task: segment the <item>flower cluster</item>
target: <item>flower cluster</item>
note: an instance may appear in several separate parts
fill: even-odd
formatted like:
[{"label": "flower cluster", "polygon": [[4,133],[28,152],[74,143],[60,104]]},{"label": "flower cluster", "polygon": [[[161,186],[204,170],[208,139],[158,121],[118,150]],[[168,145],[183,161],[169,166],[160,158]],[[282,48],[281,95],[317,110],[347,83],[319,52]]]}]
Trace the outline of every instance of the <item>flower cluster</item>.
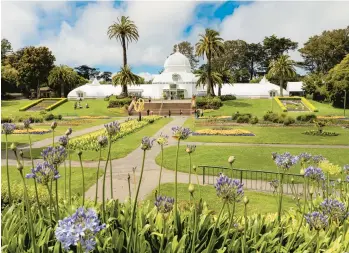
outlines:
[{"label": "flower cluster", "polygon": [[62,147],[66,147],[68,145],[69,139],[67,135],[62,136],[60,137],[58,143],[59,141],[59,143]]},{"label": "flower cluster", "polygon": [[326,160],[319,162],[319,167],[326,173],[327,173],[331,175],[335,175],[340,173],[341,171],[341,170],[340,166],[336,165],[335,165],[331,163],[327,160]]},{"label": "flower cluster", "polygon": [[65,133],[66,136],[68,136],[72,134],[72,128],[68,128]]},{"label": "flower cluster", "polygon": [[312,159],[312,155],[306,152],[299,154],[298,156],[302,164],[303,163],[307,163]]},{"label": "flower cluster", "polygon": [[235,156],[230,156],[228,159],[228,163],[231,164],[233,164],[234,163],[236,159]]},{"label": "flower cluster", "polygon": [[57,126],[57,122],[55,121],[54,120],[51,124],[51,129],[54,130]]},{"label": "flower cluster", "polygon": [[23,124],[25,129],[29,129],[30,127],[30,123],[31,123],[30,119],[27,119],[23,121]]},{"label": "flower cluster", "polygon": [[172,127],[173,137],[177,139],[182,140],[187,139],[191,133],[190,129],[188,128],[176,126],[177,127]]},{"label": "flower cluster", "polygon": [[217,196],[225,201],[232,202],[238,202],[242,199],[244,194],[243,187],[243,183],[239,180],[232,179],[220,173],[220,175],[217,179],[217,181],[215,185],[214,186],[216,190]]},{"label": "flower cluster", "polygon": [[196,145],[187,145],[186,150],[185,151],[189,154],[193,153],[195,151],[196,147]]},{"label": "flower cluster", "polygon": [[144,150],[149,150],[151,149],[153,145],[154,139],[152,139],[148,137],[143,137],[142,140],[141,149]]},{"label": "flower cluster", "polygon": [[277,190],[279,186],[279,180],[277,179],[275,179],[270,182],[269,183],[272,189],[273,189],[273,193],[275,193]]},{"label": "flower cluster", "polygon": [[72,245],[76,246],[79,242],[84,252],[89,252],[94,250],[96,244],[95,237],[97,233],[107,226],[104,224],[100,225],[100,221],[95,211],[91,209],[86,209],[80,206],[72,216],[64,218],[63,220],[59,220],[55,235],[58,241],[62,243],[62,245],[65,250],[69,250]]},{"label": "flower cluster", "polygon": [[312,180],[317,182],[326,180],[325,179],[325,176],[323,172],[320,168],[309,166],[311,167],[306,168],[304,172],[304,176]]},{"label": "flower cluster", "polygon": [[275,160],[278,155],[278,153],[276,152],[272,152],[272,160],[275,161]]},{"label": "flower cluster", "polygon": [[349,184],[349,174],[346,178],[346,182],[348,182]]},{"label": "flower cluster", "polygon": [[323,213],[315,211],[311,213],[305,214],[305,219],[306,221],[309,225],[311,229],[320,230],[321,230],[327,227],[328,225],[328,216],[323,214]]},{"label": "flower cluster", "polygon": [[275,160],[274,161],[278,167],[283,168],[281,169],[287,170],[289,169],[297,163],[299,159],[298,156],[294,156],[289,153],[290,152],[286,152],[283,154],[276,154]]},{"label": "flower cluster", "polygon": [[325,199],[320,205],[320,207],[324,214],[328,215],[330,217],[335,220],[340,221],[344,220],[349,214],[346,210],[345,204],[335,199]]},{"label": "flower cluster", "polygon": [[343,166],[343,171],[345,174],[349,175],[349,164],[347,164]]},{"label": "flower cluster", "polygon": [[67,153],[65,148],[61,146],[56,146],[58,147],[49,147],[45,149],[41,152],[41,156],[42,156],[44,160],[52,165],[56,165],[57,167],[62,163],[63,163],[67,156]]},{"label": "flower cluster", "polygon": [[170,138],[166,135],[164,135],[161,133],[159,137],[156,139],[157,143],[161,146],[164,146],[168,144],[168,138]]},{"label": "flower cluster", "polygon": [[97,140],[100,147],[102,147],[102,148],[107,146],[108,142],[108,138],[105,136],[98,136]]},{"label": "flower cluster", "polygon": [[315,164],[318,164],[322,161],[327,160],[321,155],[316,155],[312,156],[312,159]]},{"label": "flower cluster", "polygon": [[37,182],[41,184],[46,185],[51,181],[54,180],[56,180],[61,177],[60,176],[58,170],[56,170],[54,166],[46,161],[42,163],[38,163],[36,167],[31,169],[31,173],[27,174],[26,177],[27,178],[34,178],[36,181]]},{"label": "flower cluster", "polygon": [[157,208],[157,210],[161,213],[169,213],[173,208],[174,202],[174,198],[163,196],[157,196],[154,204]]},{"label": "flower cluster", "polygon": [[255,136],[253,133],[247,130],[241,129],[201,129],[194,132],[193,131],[193,135],[216,135],[233,136]]},{"label": "flower cluster", "polygon": [[120,131],[120,124],[116,121],[104,125],[108,135],[110,136],[114,136],[116,134]]},{"label": "flower cluster", "polygon": [[3,123],[2,126],[2,133],[6,135],[11,134],[13,133],[16,127],[16,125],[11,123]]}]

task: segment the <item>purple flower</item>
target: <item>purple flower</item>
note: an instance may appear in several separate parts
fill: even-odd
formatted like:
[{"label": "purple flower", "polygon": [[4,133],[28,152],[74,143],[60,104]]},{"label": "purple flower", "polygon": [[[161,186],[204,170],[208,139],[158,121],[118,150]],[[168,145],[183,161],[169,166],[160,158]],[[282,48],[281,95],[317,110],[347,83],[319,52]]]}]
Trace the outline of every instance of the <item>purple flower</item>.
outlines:
[{"label": "purple flower", "polygon": [[62,136],[60,137],[58,143],[59,141],[59,143],[62,147],[66,147],[68,144],[69,139],[67,135]]},{"label": "purple flower", "polygon": [[278,167],[283,168],[281,169],[287,170],[289,169],[297,163],[299,159],[298,156],[294,156],[289,153],[290,152],[286,152],[282,154],[277,154],[274,161]]},{"label": "purple flower", "polygon": [[314,155],[312,158],[313,162],[316,164],[318,164],[322,161],[327,160],[321,155]]},{"label": "purple flower", "polygon": [[45,149],[41,152],[41,157],[42,155],[43,159],[49,163],[58,167],[61,163],[63,163],[67,156],[67,153],[65,148],[61,146],[56,146],[58,147],[49,147]]},{"label": "purple flower", "polygon": [[52,180],[56,180],[59,178],[60,178],[59,172],[57,171],[53,165],[45,161],[46,162],[40,163],[38,163],[36,167],[31,169],[31,173],[27,174],[26,177],[28,179],[32,178],[36,180],[36,182],[40,183],[41,184],[46,185]]},{"label": "purple flower", "polygon": [[65,133],[66,136],[68,136],[72,134],[72,128],[68,128],[66,132]]},{"label": "purple flower", "polygon": [[243,183],[242,183],[238,180],[232,179],[220,173],[220,175],[217,179],[217,181],[215,185],[214,186],[216,190],[217,196],[225,201],[232,202],[240,202],[244,194],[243,187]]},{"label": "purple flower", "polygon": [[95,211],[91,209],[86,209],[80,206],[72,216],[67,217],[62,220],[59,220],[55,233],[57,239],[62,245],[65,250],[70,250],[70,246],[76,246],[80,242],[84,252],[89,252],[94,250],[96,243],[95,238],[98,232],[105,228],[107,226],[104,224],[99,225],[101,223]]},{"label": "purple flower", "polygon": [[103,147],[107,146],[108,142],[108,138],[105,136],[98,136],[97,140],[99,145],[101,146],[99,147]]},{"label": "purple flower", "polygon": [[273,192],[274,194],[277,190],[279,186],[279,180],[277,179],[275,179],[270,182],[269,183],[271,187],[272,189],[273,187]]},{"label": "purple flower", "polygon": [[299,156],[298,156],[300,160],[302,163],[306,163],[310,161],[312,159],[312,155],[308,153],[304,152],[304,153],[299,154]]},{"label": "purple flower", "polygon": [[116,121],[104,125],[107,132],[108,136],[113,136],[117,134],[120,130],[120,124]]},{"label": "purple flower", "polygon": [[27,119],[23,121],[24,127],[25,129],[29,129],[30,127],[30,123],[31,123],[30,119]]},{"label": "purple flower", "polygon": [[157,196],[155,201],[154,203],[160,213],[168,213],[173,209],[174,199],[174,198],[163,196]]},{"label": "purple flower", "polygon": [[151,149],[153,145],[154,139],[152,139],[148,137],[143,137],[142,140],[141,149],[144,150],[149,150]]},{"label": "purple flower", "polygon": [[328,225],[328,216],[320,212],[314,212],[306,214],[305,213],[305,218],[310,227],[310,229],[321,230],[327,227]]},{"label": "purple flower", "polygon": [[51,129],[54,130],[57,126],[57,122],[55,121],[54,120],[51,124]]},{"label": "purple flower", "polygon": [[179,140],[183,140],[188,138],[191,133],[190,129],[188,128],[176,126],[177,127],[172,127],[172,132],[173,132],[172,136],[177,139]]},{"label": "purple flower", "polygon": [[343,171],[344,173],[349,175],[349,164],[347,164],[343,166]]},{"label": "purple flower", "polygon": [[327,215],[331,218],[338,221],[343,221],[349,214],[346,210],[345,204],[335,199],[326,199],[320,204],[320,208],[323,212],[323,213]]},{"label": "purple flower", "polygon": [[346,178],[346,182],[348,182],[349,184],[349,174]]},{"label": "purple flower", "polygon": [[187,145],[186,152],[189,154],[193,153],[195,151],[196,147],[196,145]]},{"label": "purple flower", "polygon": [[168,144],[168,138],[170,138],[166,135],[164,135],[161,133],[159,137],[156,139],[157,143],[161,146],[164,146]]},{"label": "purple flower", "polygon": [[311,167],[306,168],[304,172],[304,176],[308,178],[317,182],[326,180],[325,179],[325,176],[323,172],[320,168],[309,166]]},{"label": "purple flower", "polygon": [[276,152],[272,152],[272,160],[275,160],[278,155],[278,153]]},{"label": "purple flower", "polygon": [[6,135],[12,134],[16,127],[16,125],[11,123],[3,123],[2,126],[2,133]]}]

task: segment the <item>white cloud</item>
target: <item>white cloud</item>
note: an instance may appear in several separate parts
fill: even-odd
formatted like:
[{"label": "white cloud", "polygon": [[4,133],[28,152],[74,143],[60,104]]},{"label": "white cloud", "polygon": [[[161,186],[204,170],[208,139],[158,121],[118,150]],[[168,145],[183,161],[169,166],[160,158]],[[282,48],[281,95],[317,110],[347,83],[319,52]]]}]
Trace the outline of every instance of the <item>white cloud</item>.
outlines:
[{"label": "white cloud", "polygon": [[[224,39],[241,39],[251,43],[261,42],[265,37],[274,34],[280,37],[286,37],[298,42],[300,49],[305,41],[311,36],[322,33],[323,30],[327,30],[345,28],[349,23],[349,2],[334,2],[330,1],[324,2],[312,2],[296,1],[294,2],[257,2],[247,5],[243,5],[236,9],[232,15],[224,19],[220,27],[221,34]],[[289,54],[296,60],[300,60],[300,54],[296,51]]]}]

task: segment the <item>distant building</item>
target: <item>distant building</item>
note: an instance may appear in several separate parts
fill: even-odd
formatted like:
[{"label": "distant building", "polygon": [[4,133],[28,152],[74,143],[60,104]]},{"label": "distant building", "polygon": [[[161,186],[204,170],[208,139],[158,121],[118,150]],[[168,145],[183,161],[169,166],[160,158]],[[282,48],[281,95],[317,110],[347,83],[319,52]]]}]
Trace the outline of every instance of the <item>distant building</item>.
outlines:
[{"label": "distant building", "polygon": [[303,87],[303,82],[288,82],[287,85],[286,89],[288,92],[290,96],[304,96],[304,91],[302,87]]}]

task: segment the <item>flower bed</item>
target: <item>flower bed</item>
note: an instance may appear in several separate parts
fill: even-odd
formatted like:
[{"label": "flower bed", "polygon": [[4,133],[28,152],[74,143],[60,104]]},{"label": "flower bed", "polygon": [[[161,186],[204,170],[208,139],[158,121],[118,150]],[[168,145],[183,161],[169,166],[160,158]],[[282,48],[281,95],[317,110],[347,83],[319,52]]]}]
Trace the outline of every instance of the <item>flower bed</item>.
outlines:
[{"label": "flower bed", "polygon": [[196,135],[216,135],[233,136],[255,136],[253,133],[247,130],[239,129],[201,129],[194,132],[191,134]]},{"label": "flower bed", "polygon": [[[30,134],[44,134],[49,133],[52,131],[49,129],[43,129],[37,128],[35,129],[30,129],[28,130]],[[18,129],[14,130],[13,134],[27,134],[27,130],[25,129]]]},{"label": "flower bed", "polygon": [[[76,150],[96,150],[99,148],[98,139],[99,136],[107,136],[106,129],[101,129],[101,130],[88,134],[72,139],[69,144],[71,149]],[[142,121],[138,121],[135,119],[124,122],[120,124],[121,129],[116,135],[112,137],[112,143],[123,137],[136,131],[153,122],[161,118],[160,116],[145,116]]]},{"label": "flower bed", "polygon": [[83,119],[108,119],[111,117],[107,116],[81,116],[78,118]]},{"label": "flower bed", "polygon": [[321,132],[317,130],[309,130],[311,131],[307,131],[302,134],[317,136],[338,136],[339,134],[340,133],[332,132],[324,132],[326,131]]}]

